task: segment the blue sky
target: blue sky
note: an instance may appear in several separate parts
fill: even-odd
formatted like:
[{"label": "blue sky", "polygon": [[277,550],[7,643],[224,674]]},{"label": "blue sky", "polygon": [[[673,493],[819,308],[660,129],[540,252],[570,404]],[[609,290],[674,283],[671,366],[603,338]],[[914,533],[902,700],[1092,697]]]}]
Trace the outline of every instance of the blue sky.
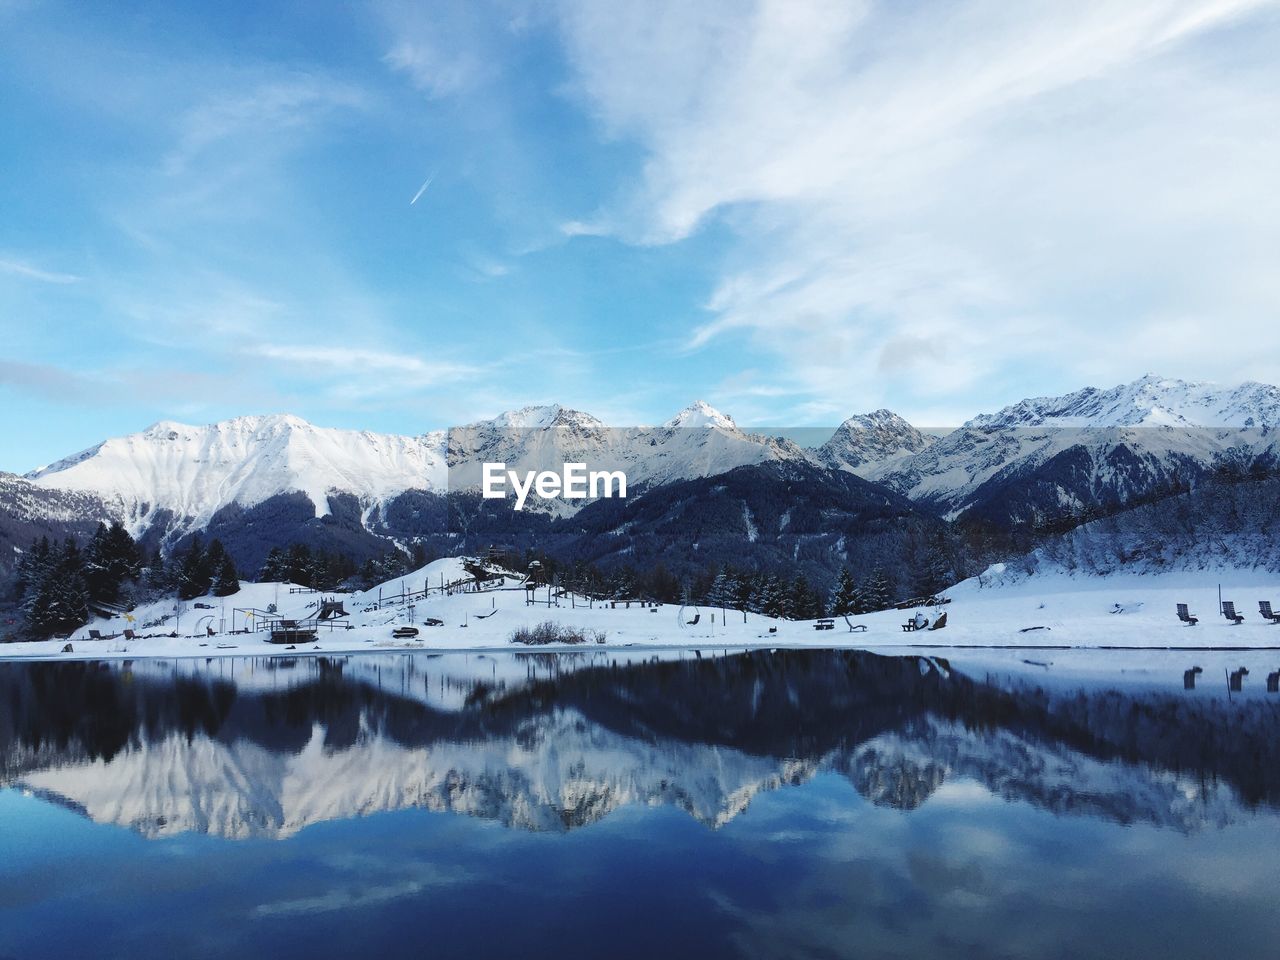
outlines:
[{"label": "blue sky", "polygon": [[1135,0],[1117,3],[637,2],[322,3],[110,5],[0,0],[0,432],[0,468],[21,471],[161,418],[204,422],[245,413],[289,411],[326,425],[415,433],[534,403],[560,401],[618,424],[657,422],[702,397],[749,425],[833,425],[851,414],[887,405],[924,426],[945,426],[1019,398],[1124,381],[1148,372],[1198,379],[1275,381],[1280,145],[1280,12],[1264,0]]}]

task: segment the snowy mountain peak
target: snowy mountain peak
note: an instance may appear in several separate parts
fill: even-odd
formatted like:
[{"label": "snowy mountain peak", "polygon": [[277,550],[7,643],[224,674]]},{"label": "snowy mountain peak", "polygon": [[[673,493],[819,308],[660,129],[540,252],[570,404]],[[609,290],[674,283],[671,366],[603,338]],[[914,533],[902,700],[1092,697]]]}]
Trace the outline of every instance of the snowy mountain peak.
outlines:
[{"label": "snowy mountain peak", "polygon": [[96,493],[136,530],[144,529],[159,511],[168,510],[192,529],[205,525],[218,510],[232,503],[248,507],[283,493],[302,492],[313,502],[318,516],[328,513],[328,493],[339,491],[372,501],[415,488],[440,488],[444,481],[443,450],[430,438],[415,438],[319,427],[292,415],[244,416],[200,427],[162,420],[142,432],[108,440],[72,457],[32,472],[28,478],[41,486]]},{"label": "snowy mountain peak", "polygon": [[496,429],[531,430],[559,428],[601,428],[605,426],[600,420],[584,412],[570,409],[557,404],[527,406],[516,410],[507,411],[489,420],[481,421],[468,425],[466,429],[477,429],[492,428]]},{"label": "snowy mountain peak", "polygon": [[1043,397],[1024,400],[991,414],[979,415],[964,426],[984,430],[1018,427],[1159,427],[1262,428],[1280,424],[1280,388],[1250,381],[1231,389],[1207,382],[1191,382],[1149,374],[1140,379],[1105,390],[1090,387],[1059,397]]},{"label": "snowy mountain peak", "polygon": [[738,432],[738,428],[731,417],[719,411],[703,400],[697,400],[674,416],[663,425],[666,429],[681,428],[716,428]]},{"label": "snowy mountain peak", "polygon": [[866,414],[856,415],[845,420],[829,440],[814,452],[816,459],[828,467],[864,475],[873,469],[902,459],[925,449],[935,439],[918,430],[902,417],[886,409],[881,408]]}]

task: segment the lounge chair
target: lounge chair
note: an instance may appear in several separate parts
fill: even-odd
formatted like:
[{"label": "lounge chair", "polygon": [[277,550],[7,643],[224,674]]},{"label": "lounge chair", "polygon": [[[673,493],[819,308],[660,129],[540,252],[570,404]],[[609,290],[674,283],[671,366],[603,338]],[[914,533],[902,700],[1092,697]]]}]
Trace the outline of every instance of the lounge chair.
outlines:
[{"label": "lounge chair", "polygon": [[700,613],[694,615],[693,620],[687,621],[686,625],[697,625],[700,620]]},{"label": "lounge chair", "polygon": [[90,640],[100,640],[104,639],[101,634],[99,630],[92,629],[88,631],[88,635]]},{"label": "lounge chair", "polygon": [[1269,601],[1259,601],[1259,610],[1260,614],[1263,618],[1268,620],[1272,623],[1280,623],[1280,614],[1273,612],[1271,602]]},{"label": "lounge chair", "polygon": [[124,629],[123,634],[125,639],[131,641],[138,639],[137,635],[135,633],[132,629]]},{"label": "lounge chair", "polygon": [[947,612],[942,612],[932,625],[927,628],[931,631],[946,628],[947,620]]},{"label": "lounge chair", "polygon": [[1198,618],[1189,613],[1188,605],[1180,602],[1177,606],[1177,615],[1180,621],[1193,626],[1198,623]]},{"label": "lounge chair", "polygon": [[1236,625],[1243,623],[1245,617],[1237,613],[1233,601],[1222,601],[1222,612],[1224,617]]}]

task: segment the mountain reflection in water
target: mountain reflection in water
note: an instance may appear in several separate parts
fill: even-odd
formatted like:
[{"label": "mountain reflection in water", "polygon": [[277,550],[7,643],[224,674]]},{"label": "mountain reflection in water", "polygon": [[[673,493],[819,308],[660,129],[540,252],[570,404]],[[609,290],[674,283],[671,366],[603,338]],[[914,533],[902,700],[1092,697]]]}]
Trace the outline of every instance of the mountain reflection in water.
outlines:
[{"label": "mountain reflection in water", "polygon": [[513,655],[489,658],[419,655],[119,663],[91,661],[0,665],[0,786],[17,786],[101,821],[127,826],[148,837],[191,831],[230,837],[285,837],[312,823],[413,807],[461,813],[535,831],[563,831],[592,824],[620,807],[671,805],[712,827],[743,813],[755,795],[830,773],[841,775],[874,804],[907,810],[919,807],[946,781],[967,778],[1000,796],[1061,814],[1099,817],[1114,823],[1148,823],[1188,833],[1237,821],[1280,802],[1280,725],[1274,705],[1262,699],[1229,704],[1162,693],[996,686],[953,672],[945,660],[843,651],[774,651],[623,665],[602,656]]}]

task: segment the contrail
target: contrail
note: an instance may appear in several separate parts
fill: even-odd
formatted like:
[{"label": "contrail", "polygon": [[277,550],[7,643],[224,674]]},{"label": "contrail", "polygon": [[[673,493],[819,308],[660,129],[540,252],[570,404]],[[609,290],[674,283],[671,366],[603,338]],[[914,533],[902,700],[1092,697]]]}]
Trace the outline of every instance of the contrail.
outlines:
[{"label": "contrail", "polygon": [[411,206],[415,204],[426,191],[432,182],[437,172],[434,172],[426,179],[410,202]]}]

